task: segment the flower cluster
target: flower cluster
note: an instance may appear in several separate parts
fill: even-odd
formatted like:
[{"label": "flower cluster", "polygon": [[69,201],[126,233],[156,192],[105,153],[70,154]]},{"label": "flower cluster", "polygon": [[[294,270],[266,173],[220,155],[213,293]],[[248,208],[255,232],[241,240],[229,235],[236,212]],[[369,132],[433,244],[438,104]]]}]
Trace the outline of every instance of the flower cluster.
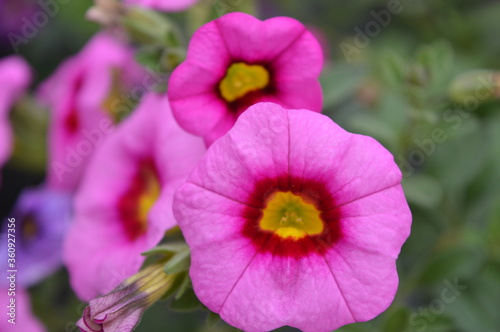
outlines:
[{"label": "flower cluster", "polygon": [[[32,285],[64,263],[68,270],[71,286],[80,299],[91,302],[76,325],[83,331],[131,331],[145,310],[156,301],[175,293],[175,300],[193,291],[200,303],[234,327],[247,331],[269,331],[286,325],[310,332],[329,331],[350,323],[369,320],[383,312],[393,301],[399,283],[395,262],[410,231],[411,215],[401,185],[401,173],[390,152],[373,138],[347,132],[321,112],[323,103],[319,78],[323,65],[323,51],[315,36],[301,23],[289,17],[277,17],[262,21],[250,15],[236,12],[225,15],[200,27],[191,38],[184,61],[173,70],[167,84],[146,88],[146,93],[134,94],[138,87],[143,92],[146,69],[134,60],[134,49],[121,34],[102,32],[93,37],[84,49],[67,61],[37,89],[37,100],[50,111],[47,180],[37,189],[24,192],[13,212],[22,230],[24,263],[23,287]],[[29,73],[20,59],[13,58],[0,63],[1,80],[7,76],[11,90],[0,89],[0,164],[5,162],[13,144],[6,114],[29,82]],[[99,0],[99,16],[112,7],[125,11],[130,4],[168,11],[183,10],[197,1],[126,1],[124,8],[112,1]],[[167,239],[172,233],[180,244]]]}]

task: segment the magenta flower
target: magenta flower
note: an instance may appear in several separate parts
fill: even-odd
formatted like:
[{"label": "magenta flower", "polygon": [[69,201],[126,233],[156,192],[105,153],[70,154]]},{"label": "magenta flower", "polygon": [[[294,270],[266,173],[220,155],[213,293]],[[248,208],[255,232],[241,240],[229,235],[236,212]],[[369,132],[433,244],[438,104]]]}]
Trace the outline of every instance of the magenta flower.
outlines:
[{"label": "magenta flower", "polygon": [[192,6],[200,0],[125,0],[126,3],[163,11],[167,12],[171,12],[182,11],[187,9]]},{"label": "magenta flower", "polygon": [[205,148],[202,140],[185,132],[178,127],[171,114],[167,98],[152,94],[145,97],[138,109],[109,136],[96,151],[89,165],[75,200],[75,216],[74,221],[66,239],[63,256],[70,273],[72,287],[80,298],[87,300],[110,291],[126,278],[138,271],[145,258],[139,254],[156,245],[162,238],[165,231],[175,225],[172,209],[173,192],[186,177],[188,173],[204,152]]},{"label": "magenta flower", "polygon": [[31,311],[29,294],[22,288],[16,287],[13,295],[12,290],[9,291],[9,287],[5,288],[0,288],[0,306],[2,309],[2,319],[0,319],[0,331],[19,332],[42,332],[46,330],[36,317],[35,317]]},{"label": "magenta flower", "polygon": [[100,33],[91,39],[84,49],[77,55],[63,63],[56,73],[43,84],[39,94],[41,99],[49,105],[52,114],[49,143],[48,185],[52,187],[67,190],[75,190],[78,184],[88,160],[93,151],[114,128],[113,117],[121,115],[117,113],[128,107],[135,97],[124,93],[141,84],[146,72],[133,60],[133,50],[104,33]]},{"label": "magenta flower", "polygon": [[196,294],[204,304],[230,324],[246,331],[270,331],[286,324],[308,332],[331,331],[345,324],[372,319],[390,305],[397,290],[398,280],[395,261],[410,231],[411,215],[400,184],[401,174],[390,153],[372,138],[346,132],[325,116],[304,110],[286,110],[274,103],[261,103],[252,107],[240,117],[233,129],[215,143],[175,195],[174,214],[192,251],[190,274]]},{"label": "magenta flower", "polygon": [[324,62],[320,45],[310,32],[299,22],[291,18],[278,17],[263,21],[242,13],[230,13],[203,26],[193,36],[188,49],[187,60],[174,70],[170,79],[168,93],[174,115],[182,128],[196,135],[203,137],[208,145],[226,133],[234,124],[238,116],[254,103],[265,101],[274,102],[288,108],[305,108],[320,113],[322,105],[322,93],[318,78]]},{"label": "magenta flower", "polygon": [[[19,286],[28,287],[40,281],[62,266],[62,243],[71,219],[72,196],[68,193],[42,187],[40,188],[24,190],[19,197],[14,208],[4,222],[1,230],[0,243],[0,267],[3,272],[9,269],[8,240],[9,228],[15,228],[16,248],[14,266],[18,270],[16,281]],[[8,282],[4,277],[0,281],[0,286],[4,286]]]},{"label": "magenta flower", "polygon": [[28,64],[20,57],[16,56],[12,56],[0,60],[0,168],[6,162],[10,155],[12,148],[12,134],[9,119],[9,112],[14,103],[29,86],[31,79],[31,72]]}]

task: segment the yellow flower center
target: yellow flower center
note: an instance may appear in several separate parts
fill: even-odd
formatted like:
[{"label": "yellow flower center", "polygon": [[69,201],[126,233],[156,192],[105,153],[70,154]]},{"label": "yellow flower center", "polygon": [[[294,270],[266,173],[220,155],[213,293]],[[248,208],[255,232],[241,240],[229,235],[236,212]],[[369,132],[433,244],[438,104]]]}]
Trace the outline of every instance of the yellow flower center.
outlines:
[{"label": "yellow flower center", "polygon": [[222,96],[227,102],[232,102],[244,96],[250,92],[266,88],[268,86],[270,78],[269,72],[261,65],[250,65],[241,62],[232,64],[228,69],[226,75],[219,84],[219,89]]},{"label": "yellow flower center", "polygon": [[125,231],[129,238],[133,240],[143,234],[147,230],[148,222],[148,214],[160,195],[161,185],[157,174],[153,165],[148,162],[144,162],[140,167],[127,192],[125,192],[118,202],[118,207]]},{"label": "yellow flower center", "polygon": [[160,185],[158,180],[154,174],[148,174],[147,178],[144,184],[144,188],[142,192],[138,197],[137,208],[138,219],[145,229],[146,228],[147,222],[147,216],[150,210],[159,197],[160,193]]},{"label": "yellow flower center", "polygon": [[264,211],[261,219],[259,225],[262,230],[270,231],[283,238],[290,238],[297,240],[305,237],[309,235],[317,235],[323,233],[324,225],[320,217],[320,211],[314,205],[307,202],[301,197],[290,192],[278,192],[272,195]]}]

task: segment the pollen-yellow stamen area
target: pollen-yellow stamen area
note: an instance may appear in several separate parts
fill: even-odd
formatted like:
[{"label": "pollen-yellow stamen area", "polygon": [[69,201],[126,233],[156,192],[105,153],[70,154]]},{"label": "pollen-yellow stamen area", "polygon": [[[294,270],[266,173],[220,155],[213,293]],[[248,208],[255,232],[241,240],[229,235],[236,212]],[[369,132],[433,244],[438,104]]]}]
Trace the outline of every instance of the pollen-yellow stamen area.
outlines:
[{"label": "pollen-yellow stamen area", "polygon": [[305,201],[302,197],[289,192],[276,192],[271,197],[266,207],[263,211],[263,215],[259,223],[259,227],[263,230],[270,231],[283,238],[289,238],[296,240],[309,236],[321,234],[324,228],[324,224],[320,217],[320,211],[312,204]]},{"label": "pollen-yellow stamen area", "polygon": [[232,102],[244,96],[250,92],[260,90],[265,88],[269,85],[270,77],[268,70],[260,65],[251,65],[241,62],[232,64],[228,69],[226,75],[219,84],[219,89],[222,96],[227,102]]},{"label": "pollen-yellow stamen area", "polygon": [[160,185],[157,179],[152,175],[151,175],[145,184],[144,190],[138,198],[138,209],[137,207],[139,221],[146,226],[147,222],[147,216],[152,207],[159,197],[160,193]]}]

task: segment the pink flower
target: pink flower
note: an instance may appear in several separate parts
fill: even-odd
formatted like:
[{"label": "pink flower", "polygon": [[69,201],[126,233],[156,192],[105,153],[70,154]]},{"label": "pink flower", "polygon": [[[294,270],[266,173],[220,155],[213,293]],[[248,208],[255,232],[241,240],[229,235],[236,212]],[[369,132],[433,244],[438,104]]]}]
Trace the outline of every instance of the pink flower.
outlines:
[{"label": "pink flower", "polygon": [[230,13],[203,26],[193,36],[188,49],[187,60],[175,69],[169,82],[168,94],[174,115],[182,128],[196,135],[203,137],[208,145],[226,133],[233,125],[240,114],[253,104],[262,101],[271,101],[288,108],[305,108],[320,113],[322,105],[322,93],[318,79],[323,63],[322,51],[320,45],[310,32],[299,22],[291,18],[278,17],[263,21],[242,13]]},{"label": "pink flower", "polygon": [[346,132],[325,116],[304,110],[287,110],[273,103],[261,103],[248,109],[229,133],[214,143],[184,184],[175,194],[174,214],[192,252],[190,274],[197,297],[211,310],[219,314],[227,323],[246,331],[270,331],[286,324],[307,332],[331,331],[345,324],[372,319],[390,305],[397,290],[398,280],[395,261],[410,231],[411,215],[400,184],[401,174],[390,153],[372,138]]},{"label": "pink flower", "polygon": [[[2,309],[2,319],[0,319],[0,331],[21,332],[42,332],[46,330],[36,317],[32,314],[30,306],[30,300],[29,296],[25,290],[15,286],[15,295],[13,294],[9,295],[9,288],[0,288],[0,306]],[[14,304],[13,314],[11,314],[11,309]]]},{"label": "pink flower", "polygon": [[113,116],[124,115],[116,113],[124,111],[124,104],[134,101],[134,97],[128,96],[124,93],[141,84],[145,74],[144,70],[133,60],[133,50],[103,32],[92,38],[83,50],[77,55],[63,63],[56,73],[43,84],[40,90],[40,98],[48,104],[52,113],[50,128],[49,145],[48,185],[56,189],[75,190],[82,175],[88,159],[95,147],[101,143],[103,138],[114,130]]},{"label": "pink flower", "polygon": [[80,188],[75,196],[75,217],[64,244],[63,258],[69,270],[72,287],[80,298],[88,300],[98,295],[108,292],[126,278],[138,271],[145,258],[139,254],[156,245],[162,238],[165,231],[175,225],[172,209],[173,192],[185,179],[188,173],[202,155],[205,149],[202,140],[182,131],[172,117],[167,98],[152,94],[144,97],[139,107],[131,116],[118,126],[115,132],[105,139],[91,160]]},{"label": "pink flower", "polygon": [[136,5],[159,10],[167,12],[171,12],[182,11],[187,9],[192,6],[200,0],[125,0],[125,2],[129,4]]},{"label": "pink flower", "polygon": [[14,103],[29,86],[31,79],[31,74],[29,66],[22,57],[14,56],[13,56],[0,60],[0,168],[6,162],[10,155],[12,148],[12,134],[9,121],[9,112]]}]

